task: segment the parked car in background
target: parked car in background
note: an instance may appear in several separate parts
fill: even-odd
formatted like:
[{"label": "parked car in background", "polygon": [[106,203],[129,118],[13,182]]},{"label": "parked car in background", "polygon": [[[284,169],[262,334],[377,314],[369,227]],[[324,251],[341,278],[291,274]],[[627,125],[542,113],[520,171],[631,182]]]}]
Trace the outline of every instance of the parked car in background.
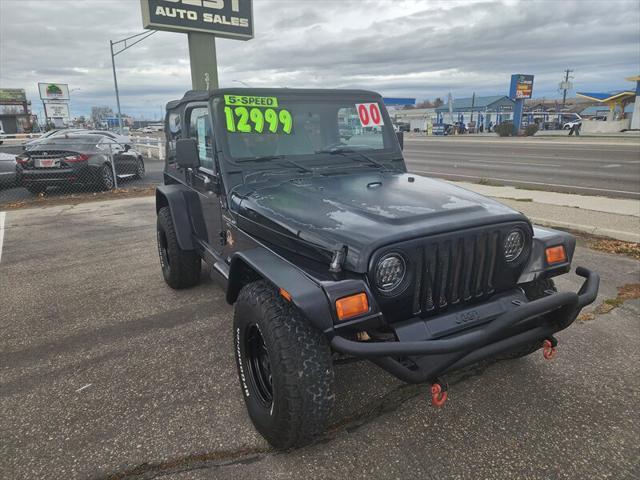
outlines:
[{"label": "parked car in background", "polygon": [[44,133],[38,137],[27,141],[22,144],[23,150],[27,150],[30,148],[47,139],[55,136],[59,134],[63,134],[72,133],[80,129],[53,129],[55,130],[50,130]]},{"label": "parked car in background", "polygon": [[582,118],[576,118],[578,119],[573,119],[564,123],[562,128],[565,130],[569,130],[574,127],[575,127],[582,124]]},{"label": "parked car in background", "polygon": [[146,172],[142,156],[127,145],[123,145],[104,135],[70,133],[62,136],[52,136],[33,146],[16,158],[17,183],[35,194],[43,192],[50,186],[79,185],[93,186],[105,190],[114,188],[114,169],[118,178],[142,178]]},{"label": "parked car in background", "polygon": [[28,141],[23,144],[23,149],[27,150],[37,145],[50,138],[58,137],[70,134],[76,134],[99,135],[107,137],[123,145],[130,143],[131,139],[128,135],[121,135],[114,132],[103,130],[73,129],[60,129],[52,130],[35,139]]},{"label": "parked car in background", "polygon": [[94,135],[101,135],[109,138],[113,140],[118,143],[120,143],[124,145],[130,143],[131,139],[129,135],[122,135],[118,133],[104,130],[79,130],[78,132],[83,134]]},{"label": "parked car in background", "polygon": [[0,152],[0,188],[9,188],[14,186],[16,177],[16,155]]}]

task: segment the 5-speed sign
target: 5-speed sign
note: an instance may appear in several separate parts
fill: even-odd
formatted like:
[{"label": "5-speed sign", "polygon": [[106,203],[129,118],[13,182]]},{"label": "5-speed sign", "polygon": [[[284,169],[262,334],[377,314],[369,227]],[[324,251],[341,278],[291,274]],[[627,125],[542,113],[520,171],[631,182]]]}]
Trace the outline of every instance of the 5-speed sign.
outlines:
[{"label": "5-speed sign", "polygon": [[379,106],[377,103],[364,103],[362,104],[356,104],[356,107],[361,124],[363,127],[367,127],[378,126],[383,125],[383,121]]}]

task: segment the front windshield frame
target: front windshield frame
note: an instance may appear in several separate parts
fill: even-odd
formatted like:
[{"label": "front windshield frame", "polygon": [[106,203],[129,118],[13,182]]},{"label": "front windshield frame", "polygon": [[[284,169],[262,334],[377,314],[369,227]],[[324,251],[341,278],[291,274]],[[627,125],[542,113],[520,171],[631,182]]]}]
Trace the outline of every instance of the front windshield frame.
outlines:
[{"label": "front windshield frame", "polygon": [[[293,102],[307,104],[325,105],[329,102],[343,103],[344,107],[362,103],[377,103],[382,114],[383,124],[380,135],[383,141],[383,148],[373,148],[353,149],[353,155],[357,157],[359,152],[383,159],[396,159],[402,156],[392,124],[391,120],[380,97],[373,95],[355,95],[351,93],[343,95],[335,95],[288,92],[260,92],[243,92],[239,95],[265,95],[276,96],[281,105]],[[255,158],[260,156],[234,157],[230,151],[226,126],[226,119],[224,113],[225,101],[222,95],[212,97],[212,110],[214,117],[216,148],[223,161],[244,170],[264,169],[276,168],[281,169],[296,168],[291,164],[287,164],[287,160],[292,160],[312,169],[324,167],[319,160],[326,159],[332,154],[328,151],[321,153],[315,151],[303,154],[266,155],[262,158]],[[325,166],[349,163],[355,165],[362,166],[363,162],[353,159],[349,159],[349,153],[337,157]],[[351,149],[350,145],[344,145],[344,149]],[[338,139],[340,127],[338,122]],[[272,157],[272,163],[268,157]],[[324,145],[320,148],[328,147]]]}]

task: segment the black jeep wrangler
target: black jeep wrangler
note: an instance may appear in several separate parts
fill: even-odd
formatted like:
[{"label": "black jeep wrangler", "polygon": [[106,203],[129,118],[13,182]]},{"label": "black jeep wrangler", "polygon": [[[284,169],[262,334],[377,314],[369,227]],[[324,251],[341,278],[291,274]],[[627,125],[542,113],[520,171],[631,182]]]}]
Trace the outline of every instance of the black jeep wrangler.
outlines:
[{"label": "black jeep wrangler", "polygon": [[233,89],[205,92],[193,91],[167,105],[166,125],[167,145],[164,184],[156,189],[157,237],[162,273],[170,288],[191,287],[200,281],[202,259],[226,291],[226,300],[235,306],[233,330],[239,380],[249,414],[257,430],[277,449],[304,444],[323,431],[335,400],[332,390],[334,360],[348,357],[367,359],[406,382],[430,382],[433,404],[443,404],[447,394],[442,374],[489,358],[523,356],[542,348],[546,358],[553,355],[557,342],[553,335],[571,324],[583,307],[596,299],[599,275],[581,267],[575,272],[586,279],[579,292],[556,292],[552,277],[569,272],[576,239],[566,233],[532,226],[527,218],[506,206],[451,184],[407,173],[399,140],[379,94],[355,90]]}]

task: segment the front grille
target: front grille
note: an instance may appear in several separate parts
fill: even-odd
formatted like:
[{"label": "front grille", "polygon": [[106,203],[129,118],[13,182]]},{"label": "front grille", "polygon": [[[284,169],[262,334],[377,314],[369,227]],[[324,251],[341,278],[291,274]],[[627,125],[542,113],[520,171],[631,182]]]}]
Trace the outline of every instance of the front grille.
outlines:
[{"label": "front grille", "polygon": [[413,313],[425,315],[435,314],[449,306],[465,303],[491,295],[495,291],[494,277],[499,259],[501,234],[499,230],[485,230],[467,234],[459,237],[453,236],[426,242],[422,247],[418,248],[413,297]]}]

